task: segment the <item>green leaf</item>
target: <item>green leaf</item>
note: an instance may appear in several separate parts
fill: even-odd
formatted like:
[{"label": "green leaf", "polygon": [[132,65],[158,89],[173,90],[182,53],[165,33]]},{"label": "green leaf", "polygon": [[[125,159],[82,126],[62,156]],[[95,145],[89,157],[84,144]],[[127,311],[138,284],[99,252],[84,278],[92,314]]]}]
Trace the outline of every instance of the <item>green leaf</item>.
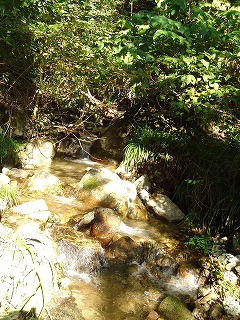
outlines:
[{"label": "green leaf", "polygon": [[100,50],[104,48],[105,44],[103,41],[97,41],[98,48],[100,49]]},{"label": "green leaf", "polygon": [[182,78],[188,86],[188,84],[195,84],[196,83],[196,79],[195,76],[191,75],[193,74],[189,74],[187,75]]},{"label": "green leaf", "polygon": [[150,20],[150,22],[153,27],[157,27],[162,26],[164,28],[166,28],[169,24],[169,19],[164,16],[153,16]]},{"label": "green leaf", "polygon": [[183,61],[189,66],[192,62],[192,58],[187,57],[183,57]]},{"label": "green leaf", "polygon": [[203,59],[201,59],[202,64],[203,64],[206,69],[210,69],[209,68],[210,63],[207,61]]}]

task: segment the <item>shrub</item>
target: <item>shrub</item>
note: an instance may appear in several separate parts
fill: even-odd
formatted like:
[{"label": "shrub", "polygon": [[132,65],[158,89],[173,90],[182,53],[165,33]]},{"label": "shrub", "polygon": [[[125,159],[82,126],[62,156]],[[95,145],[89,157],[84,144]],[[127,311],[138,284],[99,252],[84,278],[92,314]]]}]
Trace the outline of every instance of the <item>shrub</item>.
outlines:
[{"label": "shrub", "polygon": [[7,164],[16,165],[18,162],[18,158],[17,154],[18,146],[19,146],[17,142],[7,135],[2,133],[0,133],[0,167]]},{"label": "shrub", "polygon": [[213,249],[213,241],[208,237],[204,235],[199,236],[195,235],[196,236],[191,237],[188,242],[185,243],[188,245],[190,245],[194,247],[199,250],[200,250],[205,254],[211,254]]}]

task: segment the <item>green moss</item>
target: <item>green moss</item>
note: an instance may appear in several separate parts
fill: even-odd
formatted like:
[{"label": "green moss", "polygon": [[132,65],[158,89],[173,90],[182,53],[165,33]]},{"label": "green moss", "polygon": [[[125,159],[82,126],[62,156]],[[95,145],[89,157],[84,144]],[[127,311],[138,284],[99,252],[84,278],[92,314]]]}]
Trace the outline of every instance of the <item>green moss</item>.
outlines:
[{"label": "green moss", "polygon": [[82,189],[86,191],[86,190],[90,190],[95,189],[98,187],[99,187],[100,183],[98,179],[95,177],[89,177],[84,181],[83,181],[82,185]]},{"label": "green moss", "polygon": [[0,166],[2,165],[9,164],[16,165],[18,162],[18,158],[17,153],[19,146],[19,144],[14,140],[8,136],[0,133]]}]

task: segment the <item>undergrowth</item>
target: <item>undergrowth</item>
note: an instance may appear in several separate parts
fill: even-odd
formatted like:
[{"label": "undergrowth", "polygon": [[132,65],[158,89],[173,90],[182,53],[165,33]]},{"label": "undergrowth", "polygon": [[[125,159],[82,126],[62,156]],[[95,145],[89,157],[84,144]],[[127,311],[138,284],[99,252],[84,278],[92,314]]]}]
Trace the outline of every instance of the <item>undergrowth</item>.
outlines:
[{"label": "undergrowth", "polygon": [[17,152],[19,145],[19,144],[8,135],[4,133],[0,133],[0,167],[4,165],[9,164],[13,165],[17,164],[18,160]]},{"label": "undergrowth", "polygon": [[[141,174],[144,170],[151,174],[153,178],[166,174],[164,171],[168,172],[169,186],[173,185],[172,190],[168,190],[173,200],[184,212],[193,224],[200,226],[203,230],[209,232],[213,235],[218,234],[229,237],[229,243],[231,244],[233,237],[239,233],[240,227],[240,219],[239,215],[240,207],[239,197],[240,191],[240,186],[238,182],[240,178],[239,166],[240,162],[240,150],[238,141],[229,139],[221,139],[201,133],[196,133],[192,136],[169,131],[156,129],[146,126],[142,128],[136,128],[134,136],[125,149],[124,163],[129,169],[133,168],[138,170]],[[158,187],[166,189],[166,185],[162,186],[160,177]]]},{"label": "undergrowth", "polygon": [[9,207],[11,207],[18,204],[18,195],[15,188],[12,185],[8,184],[2,184],[4,185],[0,185],[0,209],[3,211]]}]

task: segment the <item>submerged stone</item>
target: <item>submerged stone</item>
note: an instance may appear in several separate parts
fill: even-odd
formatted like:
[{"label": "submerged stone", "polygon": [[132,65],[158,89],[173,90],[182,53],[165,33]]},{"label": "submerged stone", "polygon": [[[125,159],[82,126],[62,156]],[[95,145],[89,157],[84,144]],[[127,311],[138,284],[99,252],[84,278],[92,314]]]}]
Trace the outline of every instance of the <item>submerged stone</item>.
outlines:
[{"label": "submerged stone", "polygon": [[192,314],[182,302],[177,298],[172,296],[167,296],[160,304],[158,310],[160,314],[164,316],[164,319],[169,320],[194,320],[194,318]]},{"label": "submerged stone", "polygon": [[140,246],[133,240],[128,236],[124,236],[109,245],[106,249],[106,255],[108,260],[114,262],[131,262],[137,260],[139,255],[140,250]]}]

